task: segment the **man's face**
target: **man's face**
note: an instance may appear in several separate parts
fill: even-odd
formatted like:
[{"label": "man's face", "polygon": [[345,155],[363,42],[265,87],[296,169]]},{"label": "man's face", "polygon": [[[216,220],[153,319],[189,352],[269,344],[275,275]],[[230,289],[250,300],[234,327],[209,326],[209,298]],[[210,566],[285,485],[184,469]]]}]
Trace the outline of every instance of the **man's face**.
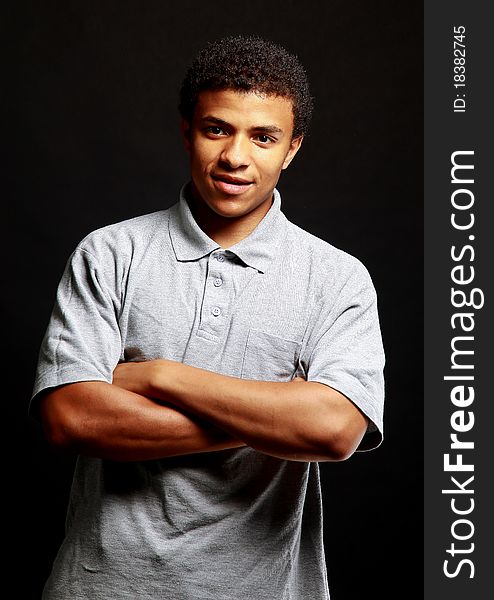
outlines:
[{"label": "man's face", "polygon": [[280,97],[260,95],[252,92],[244,93],[231,90],[217,90],[200,92],[191,123],[182,121],[182,129],[186,147],[189,153],[194,197],[206,204],[212,212],[222,217],[233,218],[259,213],[260,220],[270,208],[273,191],[283,169],[287,168],[300,146],[303,137],[292,140],[293,124],[292,100]]}]

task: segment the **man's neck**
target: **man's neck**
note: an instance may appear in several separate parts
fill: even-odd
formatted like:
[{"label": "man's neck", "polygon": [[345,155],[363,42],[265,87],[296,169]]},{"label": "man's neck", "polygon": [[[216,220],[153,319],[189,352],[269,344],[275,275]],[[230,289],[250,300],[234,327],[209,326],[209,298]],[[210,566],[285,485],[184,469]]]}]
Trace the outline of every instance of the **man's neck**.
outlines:
[{"label": "man's neck", "polygon": [[262,204],[254,210],[240,217],[224,217],[214,212],[194,191],[189,188],[186,195],[191,211],[197,223],[204,233],[223,248],[229,248],[249,236],[268,212],[272,204],[272,198],[268,201]]}]

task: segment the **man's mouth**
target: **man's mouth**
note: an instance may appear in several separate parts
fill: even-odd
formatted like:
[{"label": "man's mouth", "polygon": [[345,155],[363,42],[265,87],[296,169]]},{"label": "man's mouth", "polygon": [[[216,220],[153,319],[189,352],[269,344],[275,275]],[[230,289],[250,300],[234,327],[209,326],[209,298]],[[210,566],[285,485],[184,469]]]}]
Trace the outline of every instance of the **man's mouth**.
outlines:
[{"label": "man's mouth", "polygon": [[215,187],[221,191],[228,194],[240,194],[247,190],[253,183],[253,181],[225,174],[214,174],[210,177],[212,177]]}]

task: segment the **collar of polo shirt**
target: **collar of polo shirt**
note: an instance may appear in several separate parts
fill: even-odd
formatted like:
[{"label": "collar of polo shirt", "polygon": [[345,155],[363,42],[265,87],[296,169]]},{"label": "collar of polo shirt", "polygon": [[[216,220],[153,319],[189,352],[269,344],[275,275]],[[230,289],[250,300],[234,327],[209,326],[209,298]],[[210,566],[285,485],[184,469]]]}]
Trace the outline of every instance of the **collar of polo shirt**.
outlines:
[{"label": "collar of polo shirt", "polygon": [[[281,197],[277,189],[275,189],[273,203],[266,215],[250,235],[236,244],[228,248],[228,251],[234,254],[247,265],[263,273],[268,269],[271,262],[276,256],[287,231],[287,219],[281,211]],[[195,220],[192,214],[185,196],[185,186],[183,186],[180,193],[180,201],[170,210],[169,231],[171,240],[177,261],[190,261],[197,260],[210,253],[221,248],[217,243],[204,233]]]}]

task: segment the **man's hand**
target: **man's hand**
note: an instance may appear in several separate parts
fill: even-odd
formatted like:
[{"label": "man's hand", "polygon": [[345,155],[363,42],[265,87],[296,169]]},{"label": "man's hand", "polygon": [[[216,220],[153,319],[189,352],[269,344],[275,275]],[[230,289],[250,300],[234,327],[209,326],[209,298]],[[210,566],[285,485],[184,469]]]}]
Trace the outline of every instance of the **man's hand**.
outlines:
[{"label": "man's hand", "polygon": [[165,360],[153,360],[142,362],[130,362],[118,364],[113,373],[113,385],[137,394],[150,397],[151,395],[151,383],[159,363],[163,373],[166,368],[167,364],[173,362]]},{"label": "man's hand", "polygon": [[[118,364],[113,373],[113,384],[123,389],[145,396],[152,397],[156,379],[167,377],[171,378],[180,363],[174,361],[163,359],[141,362],[130,362]],[[297,376],[292,379],[293,382],[301,382],[306,381],[302,378]]]}]

